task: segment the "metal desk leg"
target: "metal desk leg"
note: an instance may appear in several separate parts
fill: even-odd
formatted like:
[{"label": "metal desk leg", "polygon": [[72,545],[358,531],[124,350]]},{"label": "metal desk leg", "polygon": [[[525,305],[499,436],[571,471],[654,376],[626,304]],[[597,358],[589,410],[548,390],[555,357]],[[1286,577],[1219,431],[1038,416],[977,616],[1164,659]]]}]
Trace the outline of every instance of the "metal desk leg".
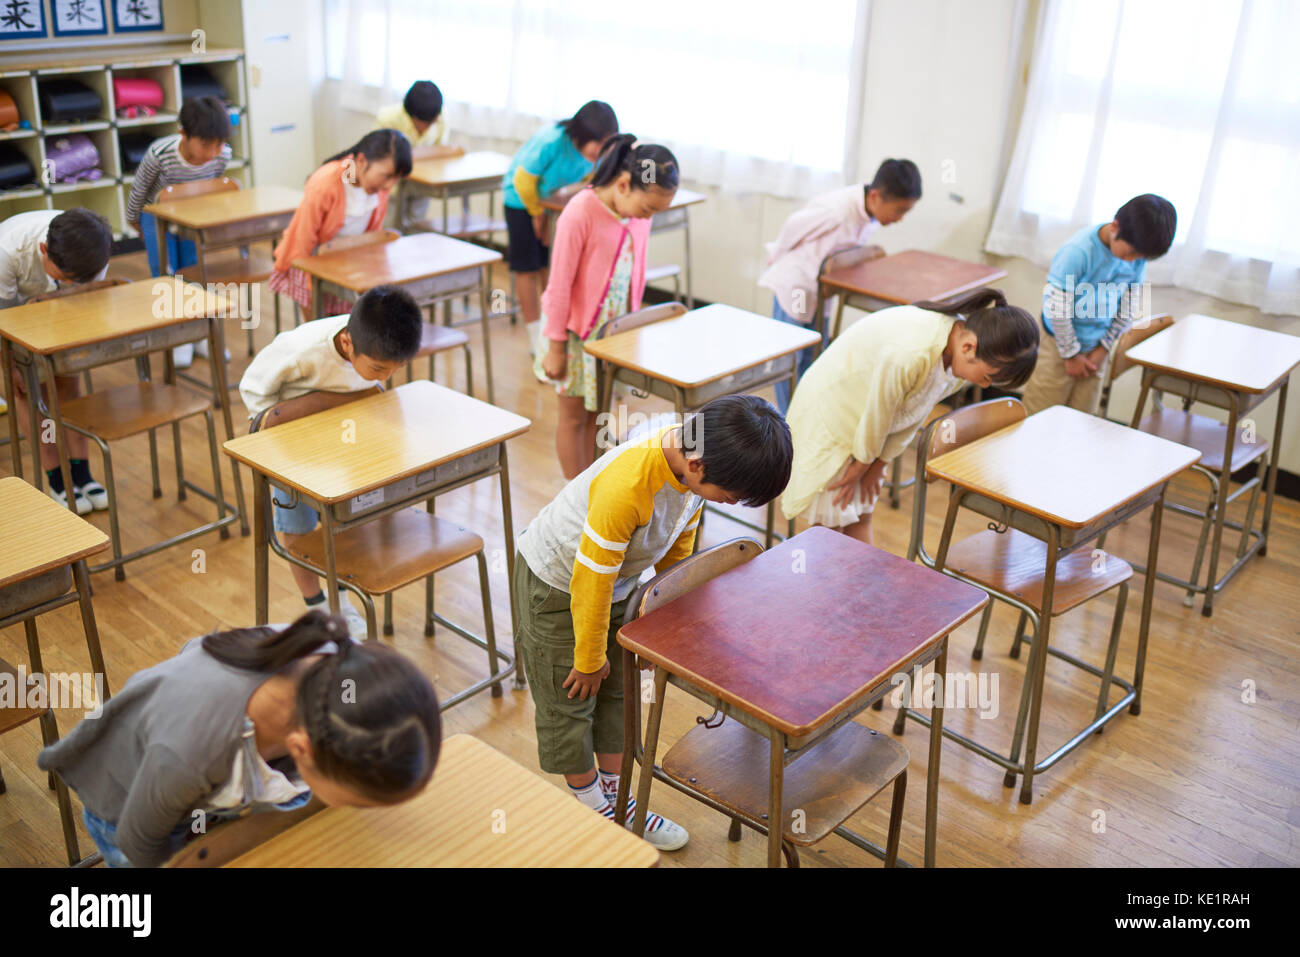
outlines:
[{"label": "metal desk leg", "polygon": [[782,851],[783,825],[783,802],[784,734],[774,728],[769,728],[770,763],[769,790],[769,811],[767,816],[768,838],[767,867],[772,868],[780,867]]},{"label": "metal desk leg", "polygon": [[1268,531],[1270,522],[1280,455],[1280,447],[1283,435],[1283,421],[1287,397],[1288,379],[1284,378],[1279,391],[1274,434],[1267,479],[1265,505],[1260,529],[1261,543],[1257,554],[1262,557],[1266,555]]},{"label": "metal desk leg", "polygon": [[684,212],[684,253],[686,272],[685,286],[686,296],[686,303],[688,310],[694,308],[692,287],[693,279],[693,270],[691,264],[691,247],[690,236],[689,207]]},{"label": "metal desk leg", "polygon": [[[211,383],[215,398],[221,410],[227,440],[234,438],[233,424],[226,373],[224,337],[224,327],[220,319],[209,317],[209,348],[211,356],[219,357],[222,361],[214,361],[211,365]],[[249,536],[249,529],[247,509],[237,461],[232,456],[231,467],[236,507],[240,515],[241,536]],[[222,497],[218,492],[218,499]]]},{"label": "metal desk leg", "polygon": [[637,740],[640,733],[639,715],[640,687],[639,672],[636,666],[636,656],[624,647],[621,651],[623,666],[624,700],[624,747],[615,806],[614,822],[620,826],[625,826],[627,805],[630,794],[630,779],[633,769]]},{"label": "metal desk leg", "polygon": [[1226,518],[1227,500],[1231,478],[1231,470],[1232,452],[1235,444],[1239,413],[1239,401],[1236,393],[1229,392],[1228,418],[1223,467],[1220,477],[1215,506],[1215,516],[1210,548],[1208,573],[1202,615],[1208,617],[1212,615],[1214,595],[1218,584],[1217,574],[1222,535]]},{"label": "metal desk leg", "polygon": [[[1045,666],[1050,638],[1052,606],[1059,551],[1060,530],[1056,525],[1048,524],[1045,576],[1042,590],[1041,607],[1043,612],[1039,617],[1038,628],[1031,646],[1031,657],[1027,669],[1026,680],[1031,681],[1031,700],[1020,802],[1027,805],[1032,803],[1032,790],[1043,688],[1045,681]],[[1150,614],[1145,607],[1144,614]]]},{"label": "metal desk leg", "polygon": [[255,577],[255,624],[260,626],[268,623],[269,529],[267,520],[269,483],[265,475],[253,469],[253,521]]},{"label": "metal desk leg", "polygon": [[830,341],[833,343],[840,333],[843,313],[845,308],[845,302],[848,297],[846,293],[840,292],[836,298],[837,304],[831,332]]},{"label": "metal desk leg", "polygon": [[171,265],[169,261],[166,222],[160,217],[155,214],[154,218],[159,265],[159,275],[170,275]]},{"label": "metal desk leg", "polygon": [[[4,375],[5,389],[5,400],[7,404],[6,417],[10,443],[11,464],[15,476],[22,478],[22,459],[18,435],[15,374],[13,360],[12,347],[9,340],[0,338],[0,375]],[[39,474],[39,462],[35,467]]]},{"label": "metal desk leg", "polygon": [[1157,577],[1157,563],[1167,483],[1161,487],[1161,493],[1153,505],[1147,563],[1147,571],[1144,577],[1143,602],[1133,683],[1134,689],[1134,699],[1129,709],[1131,715],[1140,715],[1142,689],[1155,581]]},{"label": "metal desk leg", "polygon": [[[338,591],[338,581],[334,537],[334,520],[329,507],[325,505],[320,511],[326,578],[326,590],[330,613],[336,615],[340,614],[341,600]],[[377,640],[378,636],[369,635],[366,637]]]},{"label": "metal desk leg", "polygon": [[44,490],[44,474],[40,454],[42,425],[41,420],[40,381],[35,355],[25,366],[23,372],[26,379],[26,398],[28,410],[28,438],[32,456],[33,468],[33,483],[37,490]]},{"label": "metal desk leg", "polygon": [[638,784],[636,809],[634,814],[633,831],[638,837],[644,837],[649,798],[654,772],[659,734],[666,690],[668,673],[662,666],[655,669],[654,695],[647,723],[646,736]]},{"label": "metal desk leg", "polygon": [[310,277],[312,288],[311,313],[311,320],[322,318],[323,314],[323,298],[321,290],[322,280],[318,277]]},{"label": "metal desk leg", "polygon": [[[494,384],[490,338],[489,314],[488,271],[487,267],[483,265],[480,269],[480,319],[483,338],[483,348],[487,380],[487,392],[489,404],[494,404]],[[450,311],[450,302],[447,307]]]},{"label": "metal desk leg", "polygon": [[[937,809],[944,709],[944,695],[938,692],[931,711],[931,726],[928,757],[926,796],[924,867],[935,867],[937,835]],[[940,641],[940,652],[935,661],[936,689],[943,689],[946,685],[946,661],[949,636],[945,635]]]},{"label": "metal desk leg", "polygon": [[[499,466],[500,470],[499,477],[503,519],[507,581],[507,593],[510,597],[511,631],[512,636],[518,636],[518,612],[514,600],[514,566],[515,562],[513,525],[508,460],[506,445],[502,443],[500,447]],[[519,691],[528,687],[523,662],[524,651],[516,639],[515,644],[515,654],[516,662],[514,688]]]},{"label": "metal desk leg", "polygon": [[111,695],[92,605],[88,567],[84,559],[73,564],[73,571],[83,626],[93,671],[102,677],[103,698],[106,702]]}]

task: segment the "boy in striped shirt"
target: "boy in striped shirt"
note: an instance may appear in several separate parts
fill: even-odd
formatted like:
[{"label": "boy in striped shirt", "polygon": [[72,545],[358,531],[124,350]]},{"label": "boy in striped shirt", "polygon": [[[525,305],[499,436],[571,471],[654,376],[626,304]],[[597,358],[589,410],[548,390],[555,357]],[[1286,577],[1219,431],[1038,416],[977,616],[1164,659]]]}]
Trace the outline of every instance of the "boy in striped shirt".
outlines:
[{"label": "boy in striped shirt", "polygon": [[[143,239],[152,276],[158,276],[161,270],[155,220],[152,215],[142,211],[144,207],[155,202],[163,189],[174,184],[218,178],[223,175],[232,154],[228,141],[231,129],[227,106],[214,96],[186,99],[179,113],[180,132],[157,139],[150,145],[134,175],[126,211],[127,222]],[[169,233],[166,238],[169,265],[174,273],[198,261],[195,242],[180,239]],[[175,364],[184,369],[192,363],[194,344],[185,344],[174,349]]]},{"label": "boy in striped shirt", "polygon": [[[514,602],[519,618],[518,646],[523,654],[535,704],[539,762],[545,772],[563,774],[578,800],[612,819],[624,741],[621,654],[615,641],[627,604],[647,567],[661,572],[691,554],[704,501],[763,506],[782,492],[790,476],[792,449],[789,429],[774,407],[755,396],[729,395],[711,401],[680,425],[670,424],[609,451],[572,480],[520,536],[514,574]],[[676,850],[688,841],[686,830],[659,815],[648,815],[645,838],[661,850]]]}]

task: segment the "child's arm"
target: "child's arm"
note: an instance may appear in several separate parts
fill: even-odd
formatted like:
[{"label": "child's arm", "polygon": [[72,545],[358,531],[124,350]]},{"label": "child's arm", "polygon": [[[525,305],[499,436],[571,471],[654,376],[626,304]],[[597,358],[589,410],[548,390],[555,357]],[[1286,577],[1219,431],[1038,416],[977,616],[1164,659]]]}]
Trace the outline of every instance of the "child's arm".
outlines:
[{"label": "child's arm", "polygon": [[300,204],[276,249],[275,270],[283,272],[288,271],[295,259],[310,256],[316,246],[332,237],[324,237],[320,235],[325,215],[325,205],[321,195],[308,192]]},{"label": "child's arm", "polygon": [[556,226],[547,285],[542,297],[542,307],[546,320],[543,331],[546,338],[562,344],[567,341],[567,331],[573,285],[578,279],[578,272],[589,235],[591,221],[571,204],[561,213]]},{"label": "child's arm", "polygon": [[825,209],[814,204],[798,210],[787,219],[780,231],[768,261],[769,265],[799,246],[834,232],[838,225],[834,220],[828,217]]},{"label": "child's arm", "polygon": [[1087,263],[1083,251],[1070,247],[1059,251],[1053,258],[1044,295],[1044,310],[1050,323],[1059,354],[1064,359],[1067,373],[1075,378],[1082,378],[1096,372],[1096,365],[1082,350],[1074,326],[1074,296],[1066,289],[1086,280]]},{"label": "child's arm", "polygon": [[1116,315],[1100,341],[1098,348],[1108,352],[1139,316],[1141,287],[1145,280],[1145,262],[1141,267],[1137,279],[1126,288],[1119,301]]},{"label": "child's arm", "polygon": [[161,165],[151,150],[147,149],[135,174],[126,209],[126,218],[129,225],[138,232],[140,216],[146,203],[161,190]]},{"label": "child's arm", "polygon": [[920,358],[913,362],[876,362],[871,371],[871,380],[868,387],[868,400],[856,427],[852,445],[852,458],[868,467],[879,459],[887,462],[901,454],[911,439],[913,433],[892,433],[891,429],[896,413],[902,406],[911,390],[926,375],[925,358]]},{"label": "child's arm", "polygon": [[18,277],[13,256],[6,252],[0,252],[0,310],[20,305],[22,301],[18,286]]},{"label": "child's arm", "polygon": [[656,573],[660,574],[691,555],[693,548],[702,511],[702,505],[692,516],[690,520],[678,538],[655,566]]},{"label": "child's arm", "polygon": [[192,823],[186,816],[209,790],[203,778],[178,756],[165,748],[151,747],[136,774],[117,823],[117,845],[136,867],[156,867],[166,862],[171,855],[170,833],[181,823]]},{"label": "child's arm", "polygon": [[278,348],[274,340],[255,356],[240,380],[239,389],[241,397],[251,418],[266,409],[276,404],[285,385],[305,377],[297,359]]}]

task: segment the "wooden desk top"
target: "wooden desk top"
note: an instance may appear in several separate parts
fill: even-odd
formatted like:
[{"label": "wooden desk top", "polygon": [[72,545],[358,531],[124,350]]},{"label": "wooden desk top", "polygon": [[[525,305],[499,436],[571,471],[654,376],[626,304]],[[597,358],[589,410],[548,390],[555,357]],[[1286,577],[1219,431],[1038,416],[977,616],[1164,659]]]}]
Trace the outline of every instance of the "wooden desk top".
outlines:
[{"label": "wooden desk top", "polygon": [[232,867],[653,867],[659,854],[651,845],[591,811],[534,772],[524,768],[485,743],[464,733],[445,739],[434,776],[424,793],[402,804],[383,808],[326,808],[226,865]]},{"label": "wooden desk top", "polygon": [[1198,461],[1199,451],[1063,406],[1055,406],[927,462],[927,475],[953,483],[1062,526],[1082,528],[1132,500]]},{"label": "wooden desk top", "polygon": [[[416,380],[382,394],[372,396],[224,442],[226,453],[275,480],[328,505],[384,486],[520,434],[532,425],[527,419],[426,380]],[[356,441],[344,442],[345,433],[353,436]]]},{"label": "wooden desk top", "polygon": [[143,210],[160,219],[193,229],[203,229],[294,212],[302,201],[303,191],[282,186],[269,185],[189,197],[148,205]]},{"label": "wooden desk top", "polygon": [[844,711],[986,605],[989,597],[981,590],[826,528],[813,527],[620,629],[619,644],[793,737],[808,734]]},{"label": "wooden desk top", "polygon": [[723,304],[713,304],[671,319],[657,322],[602,339],[591,339],[584,344],[585,351],[616,366],[631,369],[684,388],[693,388],[786,355],[815,344],[819,340],[816,332]]},{"label": "wooden desk top", "polygon": [[0,478],[0,580],[1,588],[90,556],[108,548],[109,538],[100,530],[18,477]]},{"label": "wooden desk top", "polygon": [[898,304],[908,304],[919,301],[947,299],[1003,278],[1008,274],[1001,268],[974,263],[923,251],[909,250],[866,262],[852,268],[834,271],[821,277],[821,282],[829,287]]},{"label": "wooden desk top", "polygon": [[293,260],[292,266],[335,285],[359,293],[383,284],[400,285],[489,264],[503,259],[499,252],[478,245],[435,233],[417,233],[388,242],[377,243]]},{"label": "wooden desk top", "polygon": [[1300,363],[1300,337],[1193,313],[1129,350],[1126,356],[1137,364],[1236,391],[1257,394],[1266,392]]},{"label": "wooden desk top", "polygon": [[512,157],[493,151],[476,151],[459,156],[440,159],[425,160],[414,163],[409,180],[421,185],[436,187],[502,179],[509,169]]},{"label": "wooden desk top", "polygon": [[181,283],[170,277],[159,277],[26,305],[0,311],[0,335],[37,354],[50,354],[77,347],[132,335],[200,317],[224,317],[237,315],[238,306],[196,284]]},{"label": "wooden desk top", "polygon": [[[553,212],[560,212],[578,191],[586,187],[585,182],[564,187],[552,193],[541,201],[543,208]],[[678,188],[669,209],[673,210],[703,202],[707,199],[707,195],[683,188]]]}]

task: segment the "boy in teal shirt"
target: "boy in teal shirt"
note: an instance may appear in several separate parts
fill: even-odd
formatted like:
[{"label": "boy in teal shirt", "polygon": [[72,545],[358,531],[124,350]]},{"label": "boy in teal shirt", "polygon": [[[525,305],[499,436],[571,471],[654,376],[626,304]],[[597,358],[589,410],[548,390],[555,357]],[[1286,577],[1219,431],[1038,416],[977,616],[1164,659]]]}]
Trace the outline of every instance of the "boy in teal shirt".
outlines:
[{"label": "boy in teal shirt", "polygon": [[1096,414],[1111,349],[1139,314],[1147,261],[1163,256],[1171,245],[1176,227],[1176,212],[1172,204],[1155,194],[1144,194],[1124,203],[1110,223],[1084,228],[1071,237],[1053,258],[1043,296],[1042,325],[1048,335],[1041,337],[1037,364],[1024,392],[1024,403],[1030,415],[1057,404]]}]

